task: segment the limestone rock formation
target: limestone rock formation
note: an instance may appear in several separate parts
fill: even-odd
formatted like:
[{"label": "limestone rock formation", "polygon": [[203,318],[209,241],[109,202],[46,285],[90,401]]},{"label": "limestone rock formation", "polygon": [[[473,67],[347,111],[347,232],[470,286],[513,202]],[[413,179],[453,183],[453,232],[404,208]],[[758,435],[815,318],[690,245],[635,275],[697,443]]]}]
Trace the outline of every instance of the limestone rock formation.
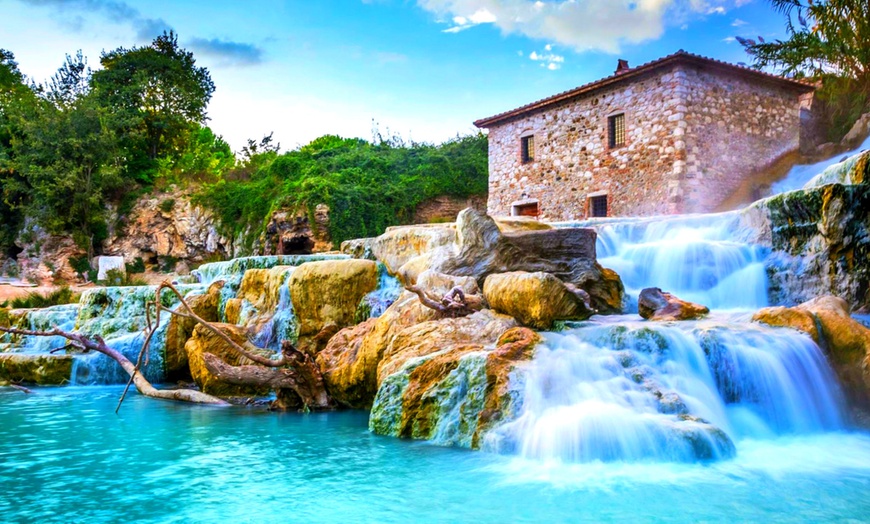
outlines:
[{"label": "limestone rock formation", "polygon": [[315,208],[313,215],[309,215],[307,209],[287,210],[283,209],[275,211],[270,218],[261,241],[264,255],[281,255],[318,253],[333,250],[333,245],[329,233],[329,208],[324,204],[318,204]]},{"label": "limestone rock formation", "polygon": [[[511,380],[511,375],[522,362],[530,360],[540,339],[534,332],[525,328],[511,327],[495,340],[487,338],[470,343],[448,343],[440,350],[405,360],[397,371],[390,374],[383,380],[370,419],[370,429],[381,434],[433,440],[438,443],[473,448],[479,447],[484,433],[499,421],[512,419],[517,413],[516,398],[519,394]],[[450,332],[442,328],[442,335]],[[470,317],[463,319],[450,319],[469,321]],[[487,339],[489,344],[480,344]]]},{"label": "limestone rock formation", "polygon": [[646,288],[641,291],[638,300],[638,308],[640,316],[647,320],[658,321],[693,320],[701,317],[709,313],[709,307],[682,300],[670,293],[665,292],[658,288]]},{"label": "limestone rock formation", "polygon": [[399,269],[411,259],[432,251],[439,247],[454,243],[456,232],[453,228],[440,225],[434,226],[402,226],[388,228],[384,234],[374,239],[371,246],[372,252],[376,259],[384,264],[391,274],[397,274]]},{"label": "limestone rock formation", "polygon": [[211,211],[191,203],[189,191],[175,191],[152,193],[138,199],[127,216],[118,217],[123,226],[104,242],[106,254],[123,256],[128,263],[140,256],[147,264],[156,264],[174,260],[182,260],[190,262],[201,262],[215,257],[226,258],[235,252],[231,239],[224,238],[218,231],[219,221]]},{"label": "limestone rock formation", "polygon": [[[378,388],[378,368],[385,353],[395,337],[405,329],[438,318],[437,312],[421,304],[416,295],[405,291],[380,317],[371,319],[351,328],[343,329],[333,336],[317,357],[329,393],[337,401],[345,406],[362,409],[370,408]],[[468,294],[480,293],[475,280],[470,278],[458,278],[426,271],[418,281],[418,286],[437,296],[443,295],[455,286],[459,286]]]},{"label": "limestone rock formation", "polygon": [[517,271],[536,272],[540,271],[552,274],[561,280],[584,290],[590,295],[592,307],[604,313],[613,313],[622,311],[623,287],[621,281],[616,274],[603,268],[596,262],[595,247],[596,234],[593,229],[579,228],[558,229],[504,234],[492,218],[472,209],[466,209],[457,216],[457,244],[440,248],[431,254],[431,269],[451,275],[475,277],[481,285],[489,274]]},{"label": "limestone rock formation", "polygon": [[299,323],[300,348],[303,337],[314,337],[329,323],[340,329],[354,324],[356,310],[363,297],[377,287],[378,279],[378,270],[375,262],[367,260],[347,259],[349,260],[332,260],[304,263],[294,270],[289,282],[289,286],[293,304]]},{"label": "limestone rock formation", "polygon": [[12,353],[4,354],[0,353],[0,382],[24,383],[40,385],[63,385],[69,382],[71,375],[73,360],[72,355],[57,355]]},{"label": "limestone rock formation", "polygon": [[[172,381],[189,378],[190,372],[185,344],[192,337],[196,322],[189,318],[171,315],[167,329],[165,343],[164,366],[167,380]],[[224,281],[217,281],[210,285],[206,293],[201,295],[193,295],[186,298],[187,302],[196,314],[205,320],[211,322],[218,322],[218,308],[220,301],[220,294]]]},{"label": "limestone rock formation", "polygon": [[14,242],[21,250],[16,259],[17,273],[22,280],[36,284],[48,286],[58,282],[73,282],[78,280],[78,275],[69,263],[70,258],[83,256],[87,253],[77,246],[70,236],[51,235],[39,226],[34,220],[27,218],[21,231]]},{"label": "limestone rock formation", "polygon": [[853,185],[832,184],[786,193],[758,202],[749,209],[764,216],[769,224],[769,242],[772,252],[767,261],[767,269],[770,280],[769,294],[772,304],[794,305],[825,294],[833,294],[843,298],[856,310],[870,312],[870,212],[870,153],[865,153],[841,165],[849,171],[844,175]]},{"label": "limestone rock formation", "polygon": [[556,320],[584,320],[594,313],[583,299],[582,292],[570,289],[567,285],[549,273],[539,272],[531,273],[518,271],[516,272],[491,274],[486,278],[484,286],[484,295],[491,308],[499,312],[516,318],[522,325],[542,329],[549,329]]},{"label": "limestone rock formation", "polygon": [[456,347],[465,347],[471,350],[483,350],[485,346],[494,344],[503,333],[518,324],[512,317],[499,314],[491,310],[482,310],[466,317],[432,320],[407,327],[396,335],[389,343],[378,366],[378,379],[379,385],[387,377],[398,371],[409,361],[438,352],[448,351]]},{"label": "limestone rock formation", "polygon": [[812,336],[827,353],[848,397],[853,404],[866,410],[870,409],[870,330],[851,317],[848,303],[839,297],[824,296],[804,303],[794,308],[766,308],[755,313],[752,320],[775,326],[785,326],[800,330]]},{"label": "limestone rock formation", "polygon": [[[217,379],[206,367],[203,355],[209,353],[216,356],[231,366],[237,366],[253,364],[250,360],[240,355],[213,332],[202,325],[197,325],[194,329],[192,335],[184,345],[191,375],[194,381],[202,392],[219,397],[262,396],[269,394],[269,388],[256,388],[230,384]],[[229,324],[215,323],[214,325],[227,334],[232,340],[241,345],[248,351],[266,356],[270,356],[268,352],[261,351],[248,341],[245,329],[241,327]]]}]

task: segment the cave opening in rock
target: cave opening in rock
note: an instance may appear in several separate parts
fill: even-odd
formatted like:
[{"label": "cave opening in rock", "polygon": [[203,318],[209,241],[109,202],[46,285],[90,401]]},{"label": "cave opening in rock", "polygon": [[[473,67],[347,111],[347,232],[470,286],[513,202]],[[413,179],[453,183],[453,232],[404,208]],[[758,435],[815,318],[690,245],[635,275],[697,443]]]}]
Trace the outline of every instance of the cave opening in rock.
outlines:
[{"label": "cave opening in rock", "polygon": [[282,238],[279,243],[278,250],[280,255],[288,255],[311,254],[314,247],[314,242],[310,237],[304,236],[294,236],[287,238]]}]

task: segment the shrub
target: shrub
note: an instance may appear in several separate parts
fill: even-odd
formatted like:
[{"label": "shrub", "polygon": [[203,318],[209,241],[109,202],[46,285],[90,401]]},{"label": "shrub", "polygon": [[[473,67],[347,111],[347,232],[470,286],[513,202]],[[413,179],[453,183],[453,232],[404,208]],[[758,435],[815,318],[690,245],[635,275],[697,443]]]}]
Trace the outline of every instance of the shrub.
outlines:
[{"label": "shrub", "polygon": [[166,199],[161,201],[158,206],[161,211],[167,213],[174,209],[175,203],[175,199]]},{"label": "shrub", "polygon": [[2,308],[10,307],[16,309],[44,308],[53,306],[78,302],[79,298],[78,294],[73,292],[69,287],[64,286],[46,294],[42,294],[38,292],[30,292],[26,296],[13,299],[0,304]]}]

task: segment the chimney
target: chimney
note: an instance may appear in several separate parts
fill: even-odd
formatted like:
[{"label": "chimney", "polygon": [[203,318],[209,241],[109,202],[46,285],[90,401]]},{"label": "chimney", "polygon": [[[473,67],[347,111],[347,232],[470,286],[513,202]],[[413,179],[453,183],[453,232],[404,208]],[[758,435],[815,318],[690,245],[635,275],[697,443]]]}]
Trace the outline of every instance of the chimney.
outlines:
[{"label": "chimney", "polygon": [[621,59],[619,59],[618,62],[617,68],[615,72],[616,75],[622,74],[630,70],[629,64],[627,60]]}]

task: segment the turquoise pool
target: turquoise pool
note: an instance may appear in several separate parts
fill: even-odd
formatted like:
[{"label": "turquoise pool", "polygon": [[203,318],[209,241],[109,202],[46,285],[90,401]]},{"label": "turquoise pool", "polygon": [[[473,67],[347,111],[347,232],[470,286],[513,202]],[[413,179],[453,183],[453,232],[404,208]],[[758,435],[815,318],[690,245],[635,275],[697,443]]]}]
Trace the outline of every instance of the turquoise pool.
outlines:
[{"label": "turquoise pool", "polygon": [[39,388],[33,396],[0,387],[0,521],[17,522],[477,522],[580,522],[617,521],[672,522],[776,522],[870,521],[870,435],[840,432],[762,441],[738,441],[736,459],[711,464],[619,463],[570,465],[525,461],[512,457],[444,448],[369,434],[366,413],[276,414],[253,408],[208,408],[151,400],[132,393],[117,416],[113,412],[121,387]]}]

